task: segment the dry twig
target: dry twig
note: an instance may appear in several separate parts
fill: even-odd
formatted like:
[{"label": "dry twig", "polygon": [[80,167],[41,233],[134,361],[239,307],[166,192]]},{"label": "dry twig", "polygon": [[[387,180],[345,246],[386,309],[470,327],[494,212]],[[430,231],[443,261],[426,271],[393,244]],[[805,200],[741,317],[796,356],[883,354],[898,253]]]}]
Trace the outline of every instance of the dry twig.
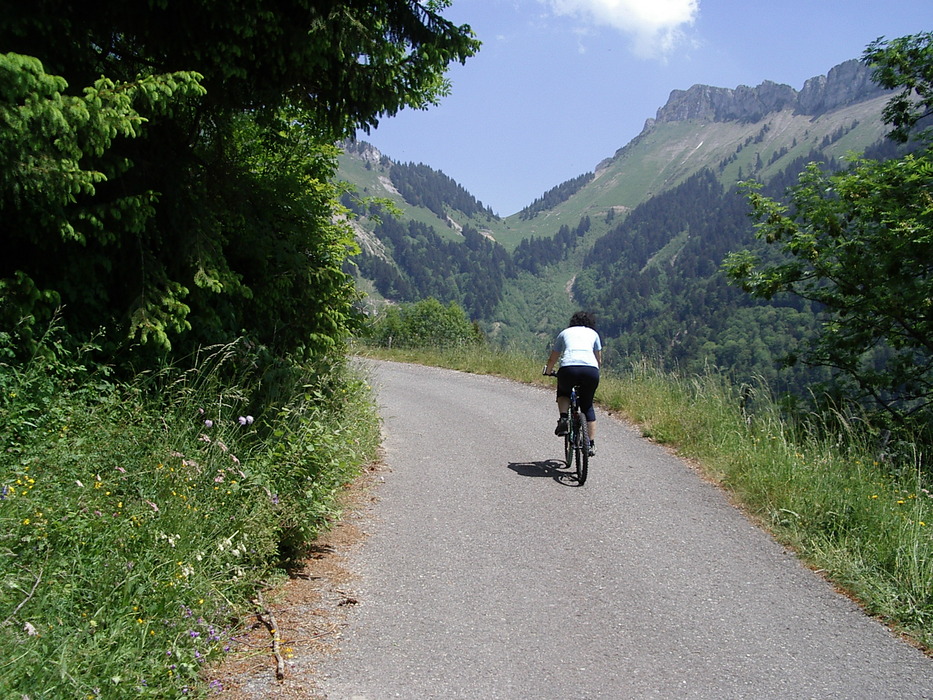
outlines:
[{"label": "dry twig", "polygon": [[257,614],[260,620],[269,630],[272,636],[272,652],[276,659],[276,679],[283,680],[285,676],[285,662],[280,652],[280,637],[277,623],[272,612],[266,608],[260,595],[257,600],[262,611]]}]

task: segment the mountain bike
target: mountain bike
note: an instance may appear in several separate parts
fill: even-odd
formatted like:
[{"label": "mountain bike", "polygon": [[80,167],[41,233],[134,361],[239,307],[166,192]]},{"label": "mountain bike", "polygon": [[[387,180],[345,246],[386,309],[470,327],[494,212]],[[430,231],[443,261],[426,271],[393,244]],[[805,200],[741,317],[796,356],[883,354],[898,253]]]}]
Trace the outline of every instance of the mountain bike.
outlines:
[{"label": "mountain bike", "polygon": [[[585,483],[587,477],[589,453],[589,438],[586,418],[580,409],[578,401],[578,395],[579,387],[573,385],[571,389],[567,431],[564,436],[565,463],[568,467],[575,466],[577,484],[581,486]],[[556,377],[558,373],[551,371],[550,376]]]}]

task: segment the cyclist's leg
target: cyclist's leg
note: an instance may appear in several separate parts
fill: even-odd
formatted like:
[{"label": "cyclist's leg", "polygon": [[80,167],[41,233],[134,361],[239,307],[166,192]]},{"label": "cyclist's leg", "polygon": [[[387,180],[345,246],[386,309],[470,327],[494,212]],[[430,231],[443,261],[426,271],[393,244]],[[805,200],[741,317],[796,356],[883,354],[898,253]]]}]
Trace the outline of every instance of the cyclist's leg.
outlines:
[{"label": "cyclist's leg", "polygon": [[580,389],[580,408],[586,417],[588,438],[591,443],[595,442],[596,424],[596,418],[595,411],[593,407],[594,396],[600,380],[599,370],[595,368],[587,367],[581,369],[579,381]]},{"label": "cyclist's leg", "polygon": [[570,398],[571,390],[574,385],[569,379],[569,374],[568,369],[561,367],[557,373],[557,401],[559,412],[558,426],[555,430],[556,435],[564,435],[567,431],[567,423],[570,404]]}]

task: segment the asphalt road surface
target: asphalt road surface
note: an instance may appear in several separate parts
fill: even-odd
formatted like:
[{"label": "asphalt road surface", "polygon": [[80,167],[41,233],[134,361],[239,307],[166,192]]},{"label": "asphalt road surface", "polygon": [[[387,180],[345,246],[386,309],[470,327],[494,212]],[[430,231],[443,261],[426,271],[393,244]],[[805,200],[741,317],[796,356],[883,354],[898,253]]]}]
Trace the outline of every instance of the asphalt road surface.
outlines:
[{"label": "asphalt road surface", "polygon": [[381,700],[385,698],[571,699],[576,698],[933,698],[933,661],[875,622],[746,519],[717,487],[704,482],[684,463],[621,422],[600,414],[597,455],[585,486],[576,487],[562,464],[562,442],[552,434],[557,415],[552,392],[499,379],[381,361],[373,366],[384,418],[387,470],[366,542],[351,556],[359,604],[351,613],[337,654],[325,663],[319,680],[329,700]]}]

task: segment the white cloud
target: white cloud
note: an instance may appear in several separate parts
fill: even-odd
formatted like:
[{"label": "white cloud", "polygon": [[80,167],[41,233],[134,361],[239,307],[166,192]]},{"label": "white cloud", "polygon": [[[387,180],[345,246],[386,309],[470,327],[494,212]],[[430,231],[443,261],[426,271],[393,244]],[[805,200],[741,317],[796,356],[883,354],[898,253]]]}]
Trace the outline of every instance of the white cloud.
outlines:
[{"label": "white cloud", "polygon": [[641,57],[662,57],[669,53],[683,36],[683,27],[692,25],[699,11],[699,0],[541,0],[556,14],[577,17],[587,22],[616,29],[632,36],[634,40],[633,51]]}]

